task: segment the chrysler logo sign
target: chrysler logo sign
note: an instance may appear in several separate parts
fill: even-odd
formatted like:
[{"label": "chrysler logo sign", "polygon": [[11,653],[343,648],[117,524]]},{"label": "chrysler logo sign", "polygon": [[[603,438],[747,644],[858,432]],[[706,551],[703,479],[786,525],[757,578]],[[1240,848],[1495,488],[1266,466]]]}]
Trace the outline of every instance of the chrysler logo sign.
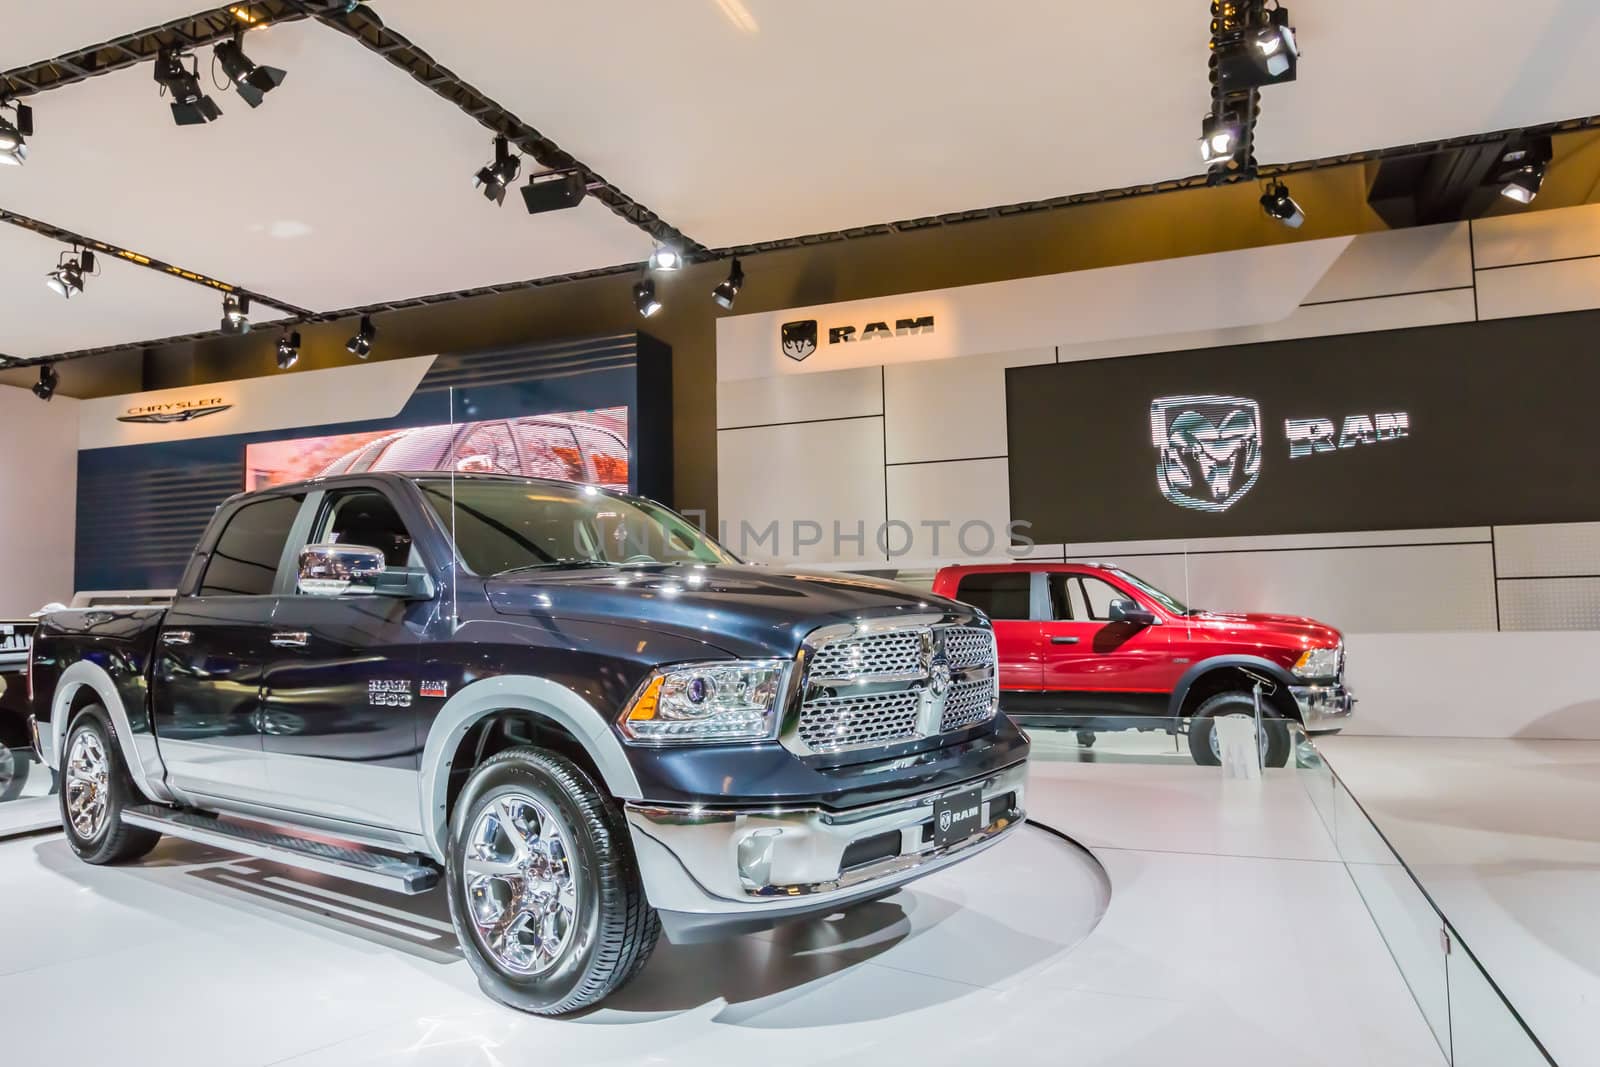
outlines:
[{"label": "chrysler logo sign", "polygon": [[216,414],[230,409],[233,405],[223,402],[220,397],[188,401],[176,401],[157,404],[139,405],[129,408],[126,414],[118,417],[118,421],[128,423],[140,423],[161,424],[191,421],[195,419]]},{"label": "chrysler logo sign", "polygon": [[[859,326],[850,324],[830,326],[827,331],[828,345],[870,341],[932,333],[935,329],[935,318],[932,314],[895,319],[892,326],[888,321],[872,321]],[[816,319],[783,323],[779,331],[783,354],[796,361],[803,361],[817,350],[819,339],[819,327]]]}]

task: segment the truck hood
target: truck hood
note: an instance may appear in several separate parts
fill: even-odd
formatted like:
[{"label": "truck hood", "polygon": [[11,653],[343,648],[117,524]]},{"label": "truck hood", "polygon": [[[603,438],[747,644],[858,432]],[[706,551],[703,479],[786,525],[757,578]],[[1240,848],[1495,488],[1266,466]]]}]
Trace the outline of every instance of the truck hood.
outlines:
[{"label": "truck hood", "polygon": [[708,643],[738,658],[795,656],[805,635],[817,627],[847,621],[935,613],[974,615],[969,607],[899,583],[857,575],[780,570],[762,567],[653,564],[528,571],[486,581],[486,590],[495,612],[509,616],[552,616],[564,621],[588,620],[652,631],[668,631]]},{"label": "truck hood", "polygon": [[1307,648],[1332,646],[1342,641],[1342,634],[1335,628],[1308,617],[1263,613],[1229,613],[1201,611],[1188,617],[1192,624],[1222,629],[1241,639],[1248,639],[1260,645],[1302,650]]}]

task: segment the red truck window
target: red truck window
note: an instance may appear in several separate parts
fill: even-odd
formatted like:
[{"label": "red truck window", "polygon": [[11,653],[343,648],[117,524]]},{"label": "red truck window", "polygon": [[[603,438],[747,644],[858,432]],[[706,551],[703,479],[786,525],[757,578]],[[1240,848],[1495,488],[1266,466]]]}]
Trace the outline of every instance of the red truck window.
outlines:
[{"label": "red truck window", "polygon": [[1026,620],[1030,618],[1030,598],[1031,575],[1026,572],[978,572],[961,575],[955,598],[981,609],[992,619],[1015,620]]}]

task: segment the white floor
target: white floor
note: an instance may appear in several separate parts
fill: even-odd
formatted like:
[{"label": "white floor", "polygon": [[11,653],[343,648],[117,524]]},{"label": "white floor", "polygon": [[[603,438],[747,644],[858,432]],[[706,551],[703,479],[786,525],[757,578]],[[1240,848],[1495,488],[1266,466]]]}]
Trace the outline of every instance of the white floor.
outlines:
[{"label": "white floor", "polygon": [[1339,737],[1318,742],[1332,764],[1532,1030],[1562,1067],[1600,1065],[1600,1046],[1594,1042],[1595,1019],[1600,1016],[1600,742]]},{"label": "white floor", "polygon": [[59,834],[0,842],[0,908],[9,934],[0,942],[0,1002],[8,1062],[35,1063],[70,1052],[79,1061],[183,1065],[354,1064],[834,1064],[1309,1065],[1427,1067],[1444,1061],[1292,771],[1256,783],[1224,783],[1214,770],[1190,767],[1036,763],[1033,814],[1079,836],[1101,862],[1033,827],[986,855],[846,915],[705,947],[662,947],[640,979],[602,1010],[569,1022],[538,1019],[497,1007],[480,996],[434,895],[408,900],[168,841],[142,865],[93,869],[74,859]]}]

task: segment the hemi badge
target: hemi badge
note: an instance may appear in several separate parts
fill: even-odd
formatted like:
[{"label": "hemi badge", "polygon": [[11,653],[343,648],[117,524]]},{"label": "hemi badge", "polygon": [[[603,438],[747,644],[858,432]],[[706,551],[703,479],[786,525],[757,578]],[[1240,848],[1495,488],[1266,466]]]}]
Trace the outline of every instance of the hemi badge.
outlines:
[{"label": "hemi badge", "polygon": [[447,696],[447,683],[440,681],[421,681],[419,685],[419,696],[426,698],[443,698]]}]

